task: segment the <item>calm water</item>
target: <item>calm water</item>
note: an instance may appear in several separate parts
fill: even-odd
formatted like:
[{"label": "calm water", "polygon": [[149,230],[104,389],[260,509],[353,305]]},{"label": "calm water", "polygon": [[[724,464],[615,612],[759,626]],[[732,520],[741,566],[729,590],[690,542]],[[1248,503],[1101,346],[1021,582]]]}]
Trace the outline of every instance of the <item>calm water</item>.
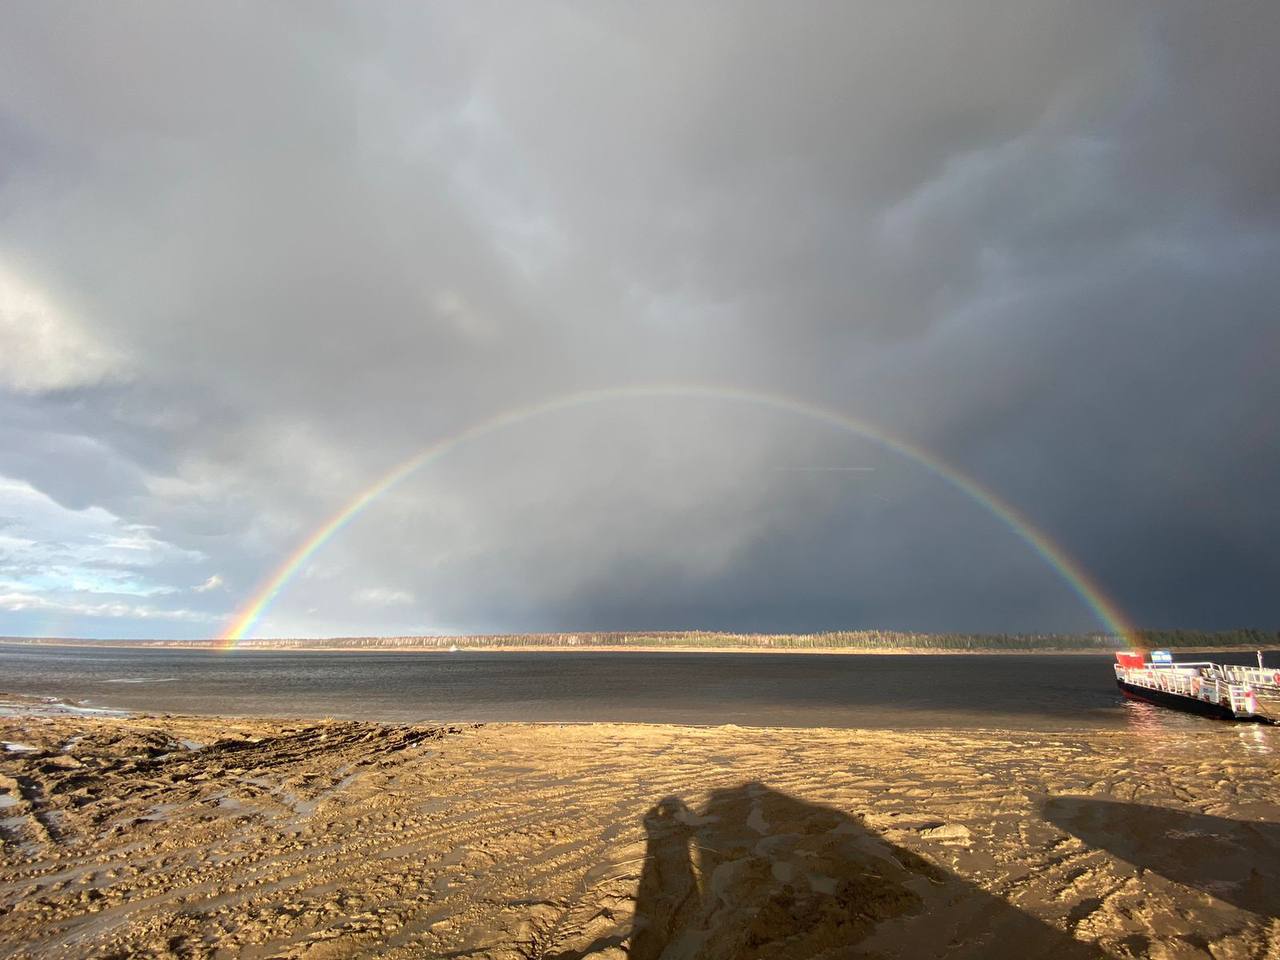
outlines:
[{"label": "calm water", "polygon": [[[1193,731],[1216,722],[1125,701],[1115,688],[1109,655],[1008,655],[928,656],[684,653],[292,653],[38,647],[0,643],[0,692],[59,697],[95,706],[154,712],[350,718],[390,721],[489,720],[550,721],[622,721],[861,727],[1002,727],[1046,729],[1117,728],[1141,724]],[[1250,654],[1218,654],[1215,660],[1254,663]],[[1267,662],[1280,664],[1273,652]]]}]

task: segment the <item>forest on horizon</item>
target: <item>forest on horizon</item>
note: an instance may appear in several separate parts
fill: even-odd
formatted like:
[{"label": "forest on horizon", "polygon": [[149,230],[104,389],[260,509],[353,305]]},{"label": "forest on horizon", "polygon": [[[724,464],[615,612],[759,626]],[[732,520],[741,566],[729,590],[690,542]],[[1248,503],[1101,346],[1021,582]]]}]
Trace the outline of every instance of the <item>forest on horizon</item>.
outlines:
[{"label": "forest on horizon", "polygon": [[[705,631],[630,631],[468,635],[244,639],[234,645],[242,649],[365,649],[544,648],[604,647],[609,648],[669,648],[815,650],[1075,651],[1089,650],[1112,651],[1129,645],[1119,635],[1108,633],[933,633],[873,630],[792,634],[765,634]],[[1245,628],[1224,631],[1172,630],[1139,630],[1135,645],[1145,649],[1161,648],[1178,649],[1243,647],[1263,649],[1280,647],[1280,631]],[[40,638],[4,637],[5,642],[34,643],[62,643],[199,648],[221,645],[218,640],[117,640],[82,638]]]}]

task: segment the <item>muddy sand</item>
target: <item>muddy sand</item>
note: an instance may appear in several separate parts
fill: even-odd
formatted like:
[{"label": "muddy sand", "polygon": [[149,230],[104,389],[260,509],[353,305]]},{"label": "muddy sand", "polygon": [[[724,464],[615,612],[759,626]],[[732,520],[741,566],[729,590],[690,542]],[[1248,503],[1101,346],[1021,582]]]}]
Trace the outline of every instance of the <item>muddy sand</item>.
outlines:
[{"label": "muddy sand", "polygon": [[1280,768],[1271,731],[1207,721],[1195,737],[1151,731],[1055,734],[976,730],[909,732],[618,725],[498,725],[444,728],[147,716],[86,716],[39,709],[0,718],[0,956],[601,958],[1030,957],[1280,958]]}]

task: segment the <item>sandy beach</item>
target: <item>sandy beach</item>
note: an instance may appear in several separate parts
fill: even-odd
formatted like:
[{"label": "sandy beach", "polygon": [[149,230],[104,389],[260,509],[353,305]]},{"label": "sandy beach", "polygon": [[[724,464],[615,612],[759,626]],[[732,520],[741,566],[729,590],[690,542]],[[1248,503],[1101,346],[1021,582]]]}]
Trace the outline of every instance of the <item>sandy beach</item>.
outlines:
[{"label": "sandy beach", "polygon": [[1160,732],[879,731],[602,724],[415,727],[354,723],[140,716],[87,716],[35,709],[0,718],[0,955],[11,957],[394,957],[557,958],[1046,957],[1261,958],[1280,956],[1280,763],[1259,727],[1206,722],[1203,737],[1173,737]]}]

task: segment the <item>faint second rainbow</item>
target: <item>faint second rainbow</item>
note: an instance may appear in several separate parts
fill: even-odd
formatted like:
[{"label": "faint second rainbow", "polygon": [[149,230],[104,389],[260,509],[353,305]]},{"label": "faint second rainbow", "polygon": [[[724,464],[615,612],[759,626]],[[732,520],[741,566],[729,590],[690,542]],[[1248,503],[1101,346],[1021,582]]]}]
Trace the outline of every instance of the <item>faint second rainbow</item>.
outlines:
[{"label": "faint second rainbow", "polygon": [[1080,565],[1013,506],[959,470],[924,449],[857,418],[797,398],[728,387],[697,385],[649,385],[581,391],[505,411],[427,446],[389,471],[346,503],[297,546],[234,615],[218,644],[228,649],[247,636],[268,607],[308,560],[328,541],[367,506],[414,471],[473,439],[555,412],[605,401],[647,398],[713,399],[749,404],[789,412],[878,443],[931,471],[988,509],[1040,555],[1082,599],[1108,631],[1131,643],[1137,632],[1118,607]]}]

